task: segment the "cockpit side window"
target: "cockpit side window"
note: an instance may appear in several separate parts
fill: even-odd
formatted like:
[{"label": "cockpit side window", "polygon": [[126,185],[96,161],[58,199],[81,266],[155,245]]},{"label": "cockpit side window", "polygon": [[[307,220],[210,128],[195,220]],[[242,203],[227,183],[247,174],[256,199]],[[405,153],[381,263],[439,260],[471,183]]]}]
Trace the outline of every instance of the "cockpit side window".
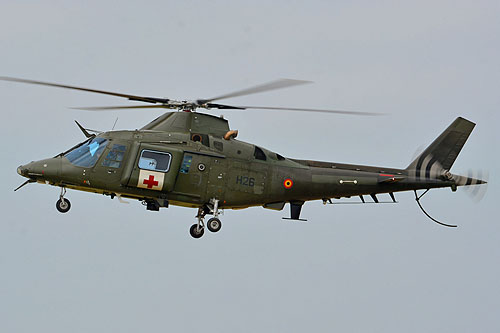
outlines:
[{"label": "cockpit side window", "polygon": [[88,141],[81,145],[71,150],[64,155],[73,165],[81,167],[93,167],[97,161],[104,150],[108,142],[105,138],[94,138]]},{"label": "cockpit side window", "polygon": [[263,150],[260,148],[256,146],[255,145],[254,155],[255,159],[266,161],[266,156]]},{"label": "cockpit side window", "polygon": [[286,160],[284,159],[286,158],[281,155],[276,153],[276,158],[279,160]]},{"label": "cockpit side window", "polygon": [[103,166],[114,168],[120,168],[122,162],[126,151],[126,146],[117,144],[114,144],[112,148],[106,156],[103,162],[102,163]]}]

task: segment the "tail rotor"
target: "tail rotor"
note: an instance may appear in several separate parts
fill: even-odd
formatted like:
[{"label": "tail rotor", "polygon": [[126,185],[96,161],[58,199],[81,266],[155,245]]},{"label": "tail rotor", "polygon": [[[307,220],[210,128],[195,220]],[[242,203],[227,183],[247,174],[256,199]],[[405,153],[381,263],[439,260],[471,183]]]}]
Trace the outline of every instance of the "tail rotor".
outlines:
[{"label": "tail rotor", "polygon": [[458,176],[454,175],[453,177],[455,181],[458,186],[463,186],[466,194],[471,198],[473,202],[477,203],[481,201],[487,192],[489,176],[489,172],[485,170],[475,170],[469,169],[466,176]]}]

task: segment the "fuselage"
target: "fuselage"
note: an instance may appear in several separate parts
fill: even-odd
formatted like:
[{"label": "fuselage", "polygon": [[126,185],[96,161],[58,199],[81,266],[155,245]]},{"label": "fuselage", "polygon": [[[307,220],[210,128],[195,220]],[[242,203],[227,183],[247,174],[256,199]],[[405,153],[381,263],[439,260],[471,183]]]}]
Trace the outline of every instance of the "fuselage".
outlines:
[{"label": "fuselage", "polygon": [[[190,235],[197,239],[203,235],[205,226],[204,217],[208,214],[214,215],[205,224],[210,232],[218,232],[221,227],[219,207],[236,209],[257,206],[280,210],[289,202],[291,220],[300,220],[301,208],[305,201],[316,200],[330,201],[334,198],[360,196],[363,203],[366,194],[378,203],[377,193],[388,193],[395,203],[394,192],[414,190],[417,202],[424,213],[435,222],[443,224],[428,215],[418,201],[427,191],[418,196],[416,190],[449,187],[454,191],[459,186],[485,184],[483,180],[453,175],[449,170],[476,124],[460,116],[405,169],[399,169],[292,159],[255,145],[236,140],[237,131],[231,130],[223,116],[218,117],[192,111],[200,108],[223,110],[267,109],[282,110],[278,107],[237,107],[213,102],[225,98],[240,96],[305,83],[297,80],[280,80],[209,99],[200,99],[189,102],[160,98],[139,96],[24,79],[0,77],[1,80],[65,88],[115,96],[153,104],[137,107],[176,109],[182,112],[167,112],[138,130],[105,132],[95,136],[77,122],[78,127],[88,139],[74,147],[54,157],[20,166],[16,172],[28,179],[17,190],[31,182],[39,182],[61,187],[61,192],[55,208],[62,213],[68,212],[72,204],[64,197],[67,188],[103,194],[112,197],[123,197],[141,200],[148,210],[156,211],[171,204],[198,208],[197,221],[190,229]],[[342,111],[293,108],[289,110],[347,113]],[[93,110],[115,109],[123,107],[97,107]]]},{"label": "fuselage", "polygon": [[453,186],[454,182],[440,178],[422,180],[410,177],[408,170],[291,159],[266,149],[231,138],[227,140],[210,134],[198,133],[168,132],[151,130],[105,132],[90,139],[76,147],[55,157],[21,166],[17,171],[22,175],[36,181],[72,189],[155,202],[161,207],[170,204],[191,207],[200,207],[213,199],[218,199],[222,208],[244,208],[252,206],[261,206],[272,209],[282,209],[285,203],[385,193],[410,190]]}]

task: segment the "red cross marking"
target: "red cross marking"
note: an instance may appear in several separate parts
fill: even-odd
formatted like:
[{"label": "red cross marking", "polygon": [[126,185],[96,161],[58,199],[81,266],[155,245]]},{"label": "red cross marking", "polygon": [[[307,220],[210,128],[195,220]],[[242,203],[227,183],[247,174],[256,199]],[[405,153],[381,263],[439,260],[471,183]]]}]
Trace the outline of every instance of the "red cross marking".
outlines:
[{"label": "red cross marking", "polygon": [[143,184],[147,185],[147,188],[153,188],[153,186],[158,186],[159,182],[154,180],[154,175],[149,175],[149,179],[145,179],[143,180]]}]

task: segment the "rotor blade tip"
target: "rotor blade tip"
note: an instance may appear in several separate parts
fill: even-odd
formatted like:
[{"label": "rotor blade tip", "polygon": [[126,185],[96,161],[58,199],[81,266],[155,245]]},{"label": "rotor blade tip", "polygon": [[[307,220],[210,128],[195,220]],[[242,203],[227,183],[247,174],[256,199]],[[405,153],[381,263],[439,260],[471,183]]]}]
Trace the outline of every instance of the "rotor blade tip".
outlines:
[{"label": "rotor blade tip", "polygon": [[298,84],[305,84],[314,83],[314,81],[308,80],[296,79],[286,78],[282,78],[276,81],[283,81],[296,82]]}]

